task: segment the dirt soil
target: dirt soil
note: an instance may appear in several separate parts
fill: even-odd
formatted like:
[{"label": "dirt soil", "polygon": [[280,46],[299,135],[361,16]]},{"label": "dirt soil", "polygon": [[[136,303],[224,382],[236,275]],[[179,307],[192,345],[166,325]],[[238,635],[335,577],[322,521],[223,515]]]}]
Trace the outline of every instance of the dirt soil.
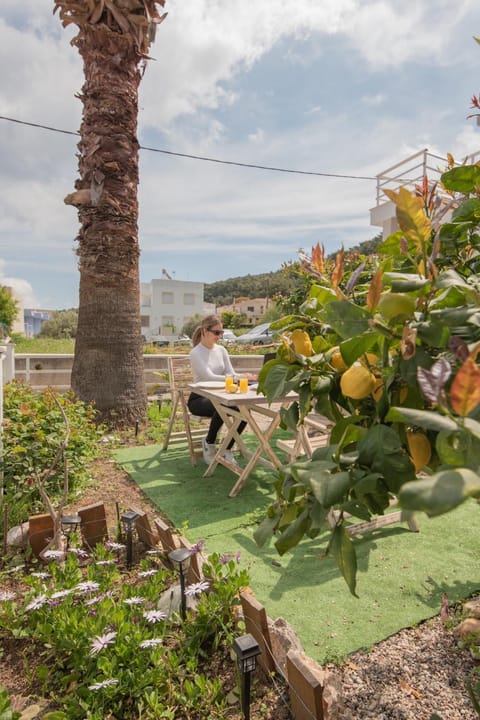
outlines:
[{"label": "dirt soil", "polygon": [[[324,720],[430,720],[434,712],[443,720],[475,720],[479,717],[473,708],[466,687],[466,680],[471,672],[475,670],[480,684],[480,667],[476,664],[468,650],[460,650],[448,620],[453,614],[453,608],[444,609],[443,614],[414,628],[404,630],[374,647],[369,653],[355,653],[343,667],[329,666],[324,669],[331,673],[332,684],[337,687],[336,698]],[[145,511],[151,520],[163,515],[143,494],[129,476],[110,459],[96,461],[92,473],[95,481],[76,504],[69,507],[67,511],[73,511],[82,506],[103,502],[107,512],[107,523],[113,538],[117,520],[117,502],[122,510],[132,507]],[[29,680],[32,668],[39,659],[29,658],[30,668],[26,674],[23,643],[16,642],[7,645],[0,654],[0,684],[10,692],[16,709],[25,713],[22,720],[41,718],[46,709],[46,704],[37,698]],[[282,678],[268,678],[257,670],[252,689],[251,717],[266,720],[288,720],[292,718],[286,686]],[[235,693],[236,685],[235,669],[229,656],[216,659],[215,675],[220,678],[227,692]],[[224,720],[242,720],[243,716],[237,703],[233,704]]]}]

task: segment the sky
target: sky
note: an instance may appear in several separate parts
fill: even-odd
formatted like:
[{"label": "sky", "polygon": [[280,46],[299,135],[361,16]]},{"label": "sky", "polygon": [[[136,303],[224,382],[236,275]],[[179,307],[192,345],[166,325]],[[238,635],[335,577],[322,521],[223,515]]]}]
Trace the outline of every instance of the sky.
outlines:
[{"label": "sky", "polygon": [[[320,242],[328,253],[373,238],[380,229],[371,226],[369,210],[376,204],[376,175],[424,148],[443,157],[449,152],[458,160],[480,149],[480,127],[469,116],[472,94],[479,94],[480,47],[473,38],[480,35],[480,6],[477,0],[418,0],[414,3],[382,0],[166,0],[167,19],[159,26],[139,95],[139,143],[144,147],[235,162],[310,172],[318,175],[278,172],[203,161],[145,150],[140,150],[139,218],[140,278],[143,283],[162,276],[162,269],[175,279],[209,283],[243,275],[274,271]],[[62,202],[73,189],[77,173],[76,143],[79,137],[0,119],[0,284],[12,286],[28,308],[61,309],[77,307],[79,276],[75,251],[79,227],[76,209]],[[50,0],[0,0],[0,116],[76,133],[80,127],[82,106],[78,98],[83,82],[82,61],[71,41],[75,26],[63,29]]]}]

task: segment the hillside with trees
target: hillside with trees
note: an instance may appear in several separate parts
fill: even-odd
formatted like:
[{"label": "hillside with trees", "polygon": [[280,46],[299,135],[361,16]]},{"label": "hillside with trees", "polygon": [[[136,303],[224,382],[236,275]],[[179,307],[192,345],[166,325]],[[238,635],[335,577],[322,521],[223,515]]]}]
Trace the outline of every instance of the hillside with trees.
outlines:
[{"label": "hillside with trees", "polygon": [[[302,280],[298,272],[300,263],[287,263],[279,270],[264,274],[242,276],[206,284],[204,288],[204,301],[222,305],[232,304],[235,298],[244,297],[252,298],[259,297],[267,297],[274,299],[279,296],[286,297],[295,293],[302,285]],[[381,233],[372,238],[348,249],[347,253],[356,253],[367,255],[375,253],[381,238]],[[331,255],[335,257],[337,251]]]}]

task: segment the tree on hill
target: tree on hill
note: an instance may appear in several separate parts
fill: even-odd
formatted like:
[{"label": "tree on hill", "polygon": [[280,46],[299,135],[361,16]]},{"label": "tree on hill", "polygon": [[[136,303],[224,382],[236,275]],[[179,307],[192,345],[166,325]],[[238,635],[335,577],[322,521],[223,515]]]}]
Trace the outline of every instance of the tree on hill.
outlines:
[{"label": "tree on hill", "polygon": [[119,426],[130,424],[145,415],[146,405],[139,298],[138,187],[138,142],[137,138],[138,90],[156,28],[167,14],[159,15],[156,4],[164,5],[165,0],[54,0],[54,6],[64,27],[73,23],[79,29],[72,41],[83,59],[85,81],[80,96],[83,106],[83,114],[78,145],[79,173],[74,192],[65,197],[65,203],[77,207],[80,224],[78,248],[80,279],[79,315],[71,386],[80,399],[94,402],[101,418]]}]

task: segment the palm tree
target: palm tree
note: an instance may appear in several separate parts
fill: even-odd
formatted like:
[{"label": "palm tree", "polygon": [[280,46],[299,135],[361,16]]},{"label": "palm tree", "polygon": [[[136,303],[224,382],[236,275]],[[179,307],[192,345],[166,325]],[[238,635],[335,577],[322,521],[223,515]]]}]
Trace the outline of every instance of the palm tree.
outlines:
[{"label": "palm tree", "polygon": [[146,404],[140,314],[138,221],[138,142],[137,137],[138,89],[148,58],[149,47],[154,38],[157,25],[165,19],[166,13],[159,15],[156,5],[164,6],[165,0],[54,0],[54,6],[64,27],[73,23],[78,27],[78,33],[72,41],[83,59],[85,81],[79,98],[84,106],[78,146],[79,173],[74,192],[65,197],[65,203],[77,206],[81,228],[77,239],[80,275],[79,312],[72,377],[72,387],[79,399],[95,402],[100,419],[116,426],[125,426],[145,416]]}]

